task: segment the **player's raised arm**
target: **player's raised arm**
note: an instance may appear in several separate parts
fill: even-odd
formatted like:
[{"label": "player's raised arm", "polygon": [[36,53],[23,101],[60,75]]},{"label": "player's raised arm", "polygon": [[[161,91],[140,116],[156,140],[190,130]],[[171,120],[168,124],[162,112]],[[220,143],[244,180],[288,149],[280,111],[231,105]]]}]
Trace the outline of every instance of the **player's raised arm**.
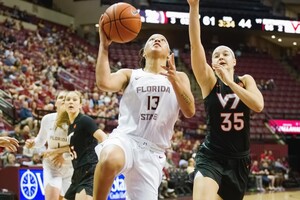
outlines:
[{"label": "player's raised arm", "polygon": [[98,56],[96,66],[96,81],[98,88],[104,91],[109,91],[114,92],[119,91],[125,88],[129,80],[131,72],[129,69],[122,69],[118,71],[115,73],[111,73],[110,65],[109,60],[108,54],[109,52],[109,47],[112,41],[107,38],[103,30],[102,26],[103,20],[103,15],[100,19],[99,26],[99,32],[100,40]]},{"label": "player's raised arm", "polygon": [[205,53],[203,46],[201,42],[201,34],[199,18],[199,0],[188,0],[189,6],[189,35],[191,51],[191,63],[193,71],[193,72],[200,87],[201,87],[202,95],[205,98],[209,93],[214,85],[216,81],[216,79],[214,73],[212,69],[207,63]]}]

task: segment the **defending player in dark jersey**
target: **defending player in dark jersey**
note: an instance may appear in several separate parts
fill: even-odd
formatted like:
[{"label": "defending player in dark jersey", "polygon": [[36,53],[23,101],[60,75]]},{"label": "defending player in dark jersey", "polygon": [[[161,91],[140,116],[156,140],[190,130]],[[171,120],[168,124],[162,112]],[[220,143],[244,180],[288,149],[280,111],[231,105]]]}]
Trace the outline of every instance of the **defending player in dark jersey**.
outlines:
[{"label": "defending player in dark jersey", "polygon": [[257,112],[262,112],[264,105],[263,96],[257,87],[253,77],[249,75],[240,76],[234,75],[234,68],[236,64],[236,60],[233,51],[229,48],[225,46],[219,46],[213,51],[212,58],[212,67],[207,64],[204,49],[201,42],[199,16],[199,0],[187,0],[190,7],[189,31],[191,50],[191,61],[193,72],[200,87],[204,100],[207,117],[208,132],[207,136],[197,152],[194,182],[193,197],[194,200],[214,200],[218,199],[231,200],[242,200],[245,192],[249,170],[250,161],[249,154],[249,130],[250,110]]},{"label": "defending player in dark jersey", "polygon": [[71,123],[68,130],[70,142],[70,146],[74,171],[72,178],[72,182],[68,190],[65,195],[64,199],[69,199],[82,200],[80,199],[93,200],[93,180],[95,167],[98,161],[98,159],[94,149],[98,142],[102,142],[106,138],[106,134],[100,129],[98,129],[97,125],[93,119],[88,116],[79,112],[82,106],[82,95],[77,91],[72,91],[67,93],[65,100],[65,106]]}]

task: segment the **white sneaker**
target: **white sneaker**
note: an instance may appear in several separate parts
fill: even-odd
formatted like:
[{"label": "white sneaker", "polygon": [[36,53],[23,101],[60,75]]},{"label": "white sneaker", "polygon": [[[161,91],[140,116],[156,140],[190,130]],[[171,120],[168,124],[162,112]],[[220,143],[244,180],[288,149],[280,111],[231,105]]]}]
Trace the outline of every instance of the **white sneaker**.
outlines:
[{"label": "white sneaker", "polygon": [[175,191],[176,190],[172,189],[168,188],[167,191],[169,193],[171,193]]}]

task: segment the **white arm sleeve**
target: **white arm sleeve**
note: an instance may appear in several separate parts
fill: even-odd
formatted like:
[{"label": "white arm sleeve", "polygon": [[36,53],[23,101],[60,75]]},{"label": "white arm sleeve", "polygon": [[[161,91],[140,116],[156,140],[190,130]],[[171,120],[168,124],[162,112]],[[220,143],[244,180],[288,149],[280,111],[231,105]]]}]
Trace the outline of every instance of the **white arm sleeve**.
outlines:
[{"label": "white arm sleeve", "polygon": [[[54,126],[53,122],[55,122],[56,115],[54,116],[52,115],[54,114],[48,114],[43,117],[41,121],[41,126],[38,134],[36,138],[34,139],[35,145],[36,148],[40,148],[40,147],[44,146],[47,140],[47,133],[49,128]],[[52,118],[54,117],[54,121]]]}]

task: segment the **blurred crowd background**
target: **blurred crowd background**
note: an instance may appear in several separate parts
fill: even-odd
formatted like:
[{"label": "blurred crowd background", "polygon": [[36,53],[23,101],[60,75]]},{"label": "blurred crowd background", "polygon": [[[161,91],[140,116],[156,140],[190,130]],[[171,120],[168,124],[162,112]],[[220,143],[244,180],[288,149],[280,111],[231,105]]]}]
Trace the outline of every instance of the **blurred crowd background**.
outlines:
[{"label": "blurred crowd background", "polygon": [[[17,138],[21,145],[16,153],[11,153],[2,148],[0,152],[0,169],[9,166],[24,166],[41,165],[41,154],[45,148],[29,150],[23,147],[25,140],[37,136],[41,119],[46,113],[55,112],[54,101],[58,90],[80,90],[84,96],[82,112],[94,118],[101,129],[108,133],[117,125],[118,113],[118,106],[122,93],[110,93],[99,91],[95,84],[95,62],[99,40],[97,30],[92,22],[97,22],[102,10],[106,9],[112,1],[97,1],[99,11],[91,22],[85,24],[76,22],[79,17],[74,14],[73,22],[67,25],[59,23],[60,19],[50,21],[37,11],[44,9],[50,13],[55,12],[65,15],[69,10],[63,11],[64,6],[57,1],[26,1],[0,1],[0,136],[9,136]],[[236,72],[241,74],[248,73],[254,77],[265,98],[265,110],[259,114],[253,113],[251,123],[251,154],[252,158],[251,175],[249,183],[249,191],[263,192],[268,191],[280,191],[290,187],[298,187],[300,183],[300,164],[299,151],[300,137],[296,135],[287,135],[269,126],[268,120],[279,119],[300,120],[300,61],[300,41],[297,45],[278,44],[262,38],[255,32],[232,31],[202,29],[208,61],[212,49],[219,44],[224,44],[233,48],[237,58]],[[168,161],[164,171],[165,176],[160,189],[160,199],[182,195],[191,195],[192,187],[188,177],[193,170],[194,160],[194,155],[206,134],[206,116],[200,91],[191,72],[189,43],[187,35],[187,26],[177,25],[156,25],[143,23],[143,27],[138,38],[130,43],[122,44],[112,44],[110,50],[110,63],[113,71],[122,68],[137,68],[139,64],[139,50],[144,46],[144,37],[156,32],[162,32],[169,40],[172,50],[175,54],[177,68],[185,72],[189,75],[196,100],[196,115],[191,119],[186,119],[180,116],[177,121],[172,142],[172,147],[166,152]],[[203,1],[204,10],[227,14],[246,14],[258,16],[295,20],[299,23],[299,11],[289,10],[289,5],[280,0],[266,1],[254,0],[250,2],[242,0],[231,0],[225,3],[223,0]],[[139,8],[144,9],[187,11],[188,7],[185,1],[144,1],[128,1]],[[68,6],[73,2],[75,10],[79,5],[96,4],[94,0],[78,1],[65,1]],[[231,1],[235,5],[228,10]],[[24,9],[24,4],[32,9]],[[283,37],[295,37],[287,34]],[[89,17],[84,15],[83,19]]]}]

